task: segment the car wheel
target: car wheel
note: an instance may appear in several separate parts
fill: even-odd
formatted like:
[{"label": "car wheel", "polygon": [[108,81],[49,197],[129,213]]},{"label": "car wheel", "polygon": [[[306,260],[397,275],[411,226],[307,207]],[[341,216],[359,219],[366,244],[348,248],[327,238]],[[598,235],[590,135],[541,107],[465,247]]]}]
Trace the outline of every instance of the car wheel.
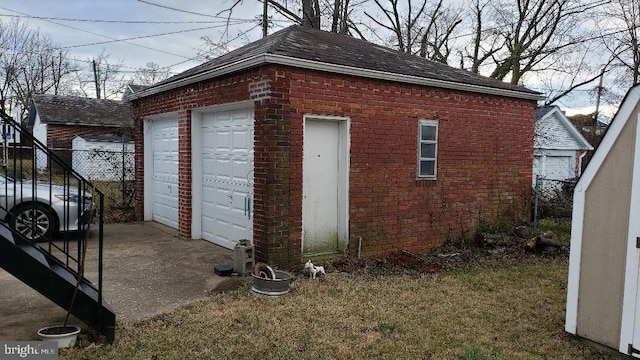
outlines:
[{"label": "car wheel", "polygon": [[37,242],[38,241],[46,241],[50,239],[55,230],[56,221],[54,215],[48,207],[40,204],[34,204],[32,205],[22,205],[14,209],[11,224],[13,230],[29,240]]}]

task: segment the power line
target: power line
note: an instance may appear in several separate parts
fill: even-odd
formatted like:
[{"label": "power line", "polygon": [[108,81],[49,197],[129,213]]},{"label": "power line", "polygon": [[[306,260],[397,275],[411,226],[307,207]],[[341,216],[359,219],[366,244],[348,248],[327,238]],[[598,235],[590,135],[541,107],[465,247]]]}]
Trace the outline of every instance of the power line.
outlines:
[{"label": "power line", "polygon": [[[119,41],[119,40],[108,36],[96,33],[83,29],[59,23],[54,21],[48,20],[42,20],[59,26],[60,26],[87,33],[93,35],[109,39],[110,40]],[[179,57],[187,59],[189,57],[182,55],[176,54],[171,52],[150,47],[143,45],[130,42],[126,41],[120,41],[127,44],[139,47],[158,52]],[[17,13],[23,15],[29,15],[24,13],[17,11],[5,8],[0,6],[0,9]]]},{"label": "power line", "polygon": [[[199,58],[206,58],[206,52],[207,53],[211,53],[211,51],[207,51],[199,48],[195,49],[195,50],[204,52],[205,54],[199,54],[193,57],[177,63],[175,63],[164,68],[171,68],[176,66],[181,65],[190,61],[194,61]],[[232,42],[236,40],[242,36],[244,34],[240,34],[238,35],[232,39],[228,40],[227,43]],[[251,31],[261,26],[260,24],[256,24],[251,28],[247,31]]]},{"label": "power line", "polygon": [[[30,15],[22,15],[0,14],[0,17],[6,17],[23,18],[43,20],[69,21],[76,22],[106,23],[135,24],[214,24],[224,22],[223,20],[215,21],[168,21],[146,20],[116,20],[94,19],[65,18],[55,17],[49,17]],[[253,21],[253,19],[241,19],[230,19],[237,21]]]},{"label": "power line", "polygon": [[[19,50],[0,46],[0,50],[5,51],[29,55],[42,55],[46,50],[41,51],[27,50]],[[119,72],[134,73],[138,71],[141,67],[128,66],[121,64],[116,65],[120,68],[130,69],[132,70],[119,70]],[[81,59],[73,57],[66,57],[69,61],[86,63],[91,64],[93,60],[87,59]],[[185,63],[194,59],[198,57],[194,57],[183,61],[178,64]],[[51,48],[51,50],[61,50],[63,49],[57,48]],[[166,66],[161,69],[169,69],[171,66]]]},{"label": "power line", "polygon": [[204,27],[193,29],[189,29],[176,31],[157,34],[147,35],[128,38],[122,39],[114,39],[107,41],[98,42],[61,47],[61,49],[64,49],[80,47],[98,45],[119,42],[125,42],[132,40],[136,40],[155,37],[175,34],[182,33],[211,29],[227,25],[218,25],[216,26],[212,26]]},{"label": "power line", "polygon": [[226,17],[222,17],[206,14],[189,11],[171,7],[155,3],[149,1],[141,0],[136,0],[139,2],[150,5],[170,10],[189,14],[194,15],[207,17],[224,20],[226,21],[227,19]]}]

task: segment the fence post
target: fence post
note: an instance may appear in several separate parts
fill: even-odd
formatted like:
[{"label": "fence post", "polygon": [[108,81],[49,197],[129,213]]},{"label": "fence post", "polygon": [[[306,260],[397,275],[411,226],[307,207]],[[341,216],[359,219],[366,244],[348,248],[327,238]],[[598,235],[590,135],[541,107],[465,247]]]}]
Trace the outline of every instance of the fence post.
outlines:
[{"label": "fence post", "polygon": [[540,175],[536,175],[536,179],[534,191],[534,205],[533,228],[534,232],[537,232],[538,228],[538,212],[539,190],[541,178]]},{"label": "fence post", "polygon": [[122,176],[121,191],[121,197],[122,201],[121,205],[123,210],[125,207],[125,181],[126,177],[125,174],[126,169],[125,164],[126,158],[125,160],[126,152],[126,138],[123,134],[122,139],[122,168],[121,172]]}]

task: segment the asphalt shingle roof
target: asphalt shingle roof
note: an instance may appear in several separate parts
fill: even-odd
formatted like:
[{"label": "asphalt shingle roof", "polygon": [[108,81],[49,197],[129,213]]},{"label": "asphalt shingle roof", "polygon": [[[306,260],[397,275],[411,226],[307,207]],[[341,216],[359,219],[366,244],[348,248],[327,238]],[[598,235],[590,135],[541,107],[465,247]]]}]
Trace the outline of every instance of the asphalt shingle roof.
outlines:
[{"label": "asphalt shingle roof", "polygon": [[547,114],[557,108],[557,106],[553,105],[549,105],[547,106],[543,106],[536,108],[535,115],[536,122],[538,120],[539,120]]},{"label": "asphalt shingle roof", "polygon": [[203,64],[185,71],[157,84],[151,88],[166,85],[255,57],[262,55],[275,55],[293,59],[305,60],[344,67],[362,69],[458,84],[511,91],[525,95],[537,95],[538,93],[520,86],[514,85],[413,55],[401,52],[352,37],[294,25],[279,31],[262,39],[244,46]]},{"label": "asphalt shingle roof", "polygon": [[[86,125],[91,126],[124,127],[133,127],[133,112],[129,103],[120,101],[101,99],[88,98],[51,95],[34,95],[32,99],[32,110],[35,105],[35,110],[39,115],[42,122],[50,124]],[[28,126],[32,126],[35,119],[35,115],[34,111],[30,111],[28,119]]]},{"label": "asphalt shingle roof", "polygon": [[104,134],[100,135],[85,135],[77,136],[87,141],[102,142],[112,142],[117,143],[128,142],[132,142],[133,140],[125,136],[118,135],[112,134]]}]

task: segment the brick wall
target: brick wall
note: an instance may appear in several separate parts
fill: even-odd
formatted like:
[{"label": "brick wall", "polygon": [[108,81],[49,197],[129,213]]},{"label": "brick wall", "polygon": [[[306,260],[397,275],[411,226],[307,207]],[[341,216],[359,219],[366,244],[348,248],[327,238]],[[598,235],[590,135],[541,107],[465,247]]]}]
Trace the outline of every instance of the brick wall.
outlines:
[{"label": "brick wall", "polygon": [[69,125],[47,124],[47,146],[53,148],[71,149],[73,138],[77,136],[90,135],[114,134],[119,135],[125,134],[127,130],[122,128],[89,126]]},{"label": "brick wall", "polygon": [[47,146],[53,149],[57,156],[63,161],[72,166],[72,152],[60,149],[72,149],[72,140],[77,136],[112,134],[121,135],[126,134],[131,136],[132,129],[127,129],[111,127],[84,126],[72,125],[47,124]]},{"label": "brick wall", "polygon": [[[279,166],[275,166],[277,161],[281,164],[288,164],[287,145],[288,131],[284,123],[288,118],[287,94],[288,90],[286,82],[264,74],[262,67],[251,71],[246,71],[216,79],[197,83],[135,101],[134,108],[136,115],[136,147],[136,212],[138,219],[142,219],[144,212],[144,150],[143,119],[171,112],[178,112],[180,146],[179,147],[179,235],[184,238],[191,238],[191,228],[192,206],[200,206],[191,202],[191,109],[249,100],[254,100],[255,120],[255,134],[265,134],[255,138],[253,220],[256,258],[261,261],[288,261],[289,251],[294,247],[288,245],[289,231],[285,217],[288,216],[288,173]],[[300,250],[296,252],[299,258]]]},{"label": "brick wall", "polygon": [[254,238],[257,248],[257,259],[265,259],[284,268],[297,267],[301,260],[301,215],[292,211],[292,199],[297,193],[291,188],[294,174],[290,173],[291,164],[290,159],[292,138],[291,133],[291,110],[289,105],[290,83],[284,72],[269,68],[263,72],[269,83],[268,96],[263,91],[258,95],[252,91],[253,98],[257,99],[255,118],[255,189]]},{"label": "brick wall", "polygon": [[[137,114],[136,132],[142,134],[142,118],[168,112],[178,112],[180,145],[180,235],[190,238],[191,214],[191,184],[190,109],[251,99],[255,101],[254,241],[257,259],[286,268],[297,267],[301,261],[302,207],[302,133],[303,114],[331,115],[351,118],[351,151],[350,158],[349,215],[350,251],[355,253],[356,238],[361,237],[363,255],[373,255],[404,248],[417,253],[429,251],[447,240],[469,239],[473,236],[482,218],[492,224],[509,223],[528,217],[530,204],[534,114],[535,102],[508,98],[372,80],[279,66],[267,66],[195,84],[134,101]],[[436,180],[416,180],[418,124],[419,119],[439,119],[438,175]],[[143,211],[143,136],[137,136],[137,211],[141,219]]]},{"label": "brick wall", "polygon": [[[534,111],[536,102],[372,80],[300,70],[284,69],[291,80],[292,136],[301,137],[303,113],[350,117],[351,133],[349,219],[350,250],[353,255],[357,249],[357,238],[362,237],[362,254],[372,255],[403,249],[419,253],[429,252],[446,241],[468,241],[473,238],[482,219],[493,225],[512,224],[521,219],[529,219],[531,192]],[[418,124],[420,119],[435,119],[439,120],[437,180],[417,180],[417,152]],[[302,142],[291,141],[292,189],[301,189]],[[300,223],[294,221],[296,230]]]}]

